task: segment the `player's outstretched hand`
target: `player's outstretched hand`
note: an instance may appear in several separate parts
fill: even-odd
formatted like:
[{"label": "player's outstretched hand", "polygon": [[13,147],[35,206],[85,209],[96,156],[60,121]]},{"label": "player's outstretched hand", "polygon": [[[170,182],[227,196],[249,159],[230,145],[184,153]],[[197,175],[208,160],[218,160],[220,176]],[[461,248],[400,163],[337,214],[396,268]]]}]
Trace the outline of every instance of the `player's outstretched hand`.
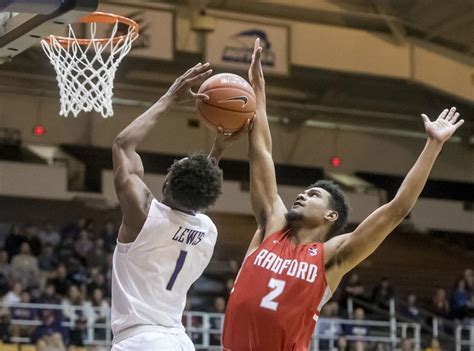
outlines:
[{"label": "player's outstretched hand", "polygon": [[190,88],[195,85],[200,84],[211,75],[212,71],[209,67],[209,63],[201,64],[203,63],[199,63],[187,71],[181,76],[177,78],[171,87],[167,90],[166,96],[170,97],[175,103],[182,102],[192,100],[201,99],[206,100],[210,98],[205,94],[200,94],[194,93]]},{"label": "player's outstretched hand", "polygon": [[240,138],[245,134],[248,133],[252,126],[253,117],[252,119],[248,119],[244,125],[241,129],[233,133],[228,133],[224,132],[223,128],[219,126],[218,130],[214,144],[219,147],[223,149],[227,148],[229,146],[234,142]]},{"label": "player's outstretched hand", "polygon": [[250,83],[255,90],[264,86],[265,81],[264,80],[263,72],[261,62],[261,56],[262,48],[260,45],[260,38],[256,38],[254,45],[254,50],[252,55],[252,59],[248,74],[249,80]]},{"label": "player's outstretched hand", "polygon": [[445,143],[464,122],[463,118],[462,120],[457,121],[460,114],[457,112],[455,106],[450,109],[446,109],[442,111],[442,112],[435,121],[431,121],[425,113],[421,115],[424,122],[424,126],[429,138],[434,141],[441,143]]}]

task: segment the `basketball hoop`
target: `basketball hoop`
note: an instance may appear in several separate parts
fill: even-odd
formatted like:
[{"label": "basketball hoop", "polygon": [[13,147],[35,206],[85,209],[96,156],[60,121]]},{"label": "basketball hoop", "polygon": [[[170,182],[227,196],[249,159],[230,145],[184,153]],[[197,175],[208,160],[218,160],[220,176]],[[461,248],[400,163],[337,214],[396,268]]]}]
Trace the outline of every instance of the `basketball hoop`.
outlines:
[{"label": "basketball hoop", "polygon": [[[108,13],[94,12],[83,18],[79,22],[89,24],[90,39],[81,39],[77,38],[70,24],[67,37],[51,35],[41,41],[42,46],[51,63],[54,67],[57,75],[57,80],[60,92],[60,100],[61,104],[60,115],[66,117],[71,113],[76,117],[81,111],[88,112],[94,110],[101,113],[104,119],[113,115],[112,102],[114,80],[116,71],[123,57],[127,55],[131,48],[132,44],[139,36],[139,25],[134,21],[125,17]],[[114,24],[110,38],[96,38],[97,23]],[[119,24],[127,25],[128,29],[127,33],[123,34],[119,33]]]}]

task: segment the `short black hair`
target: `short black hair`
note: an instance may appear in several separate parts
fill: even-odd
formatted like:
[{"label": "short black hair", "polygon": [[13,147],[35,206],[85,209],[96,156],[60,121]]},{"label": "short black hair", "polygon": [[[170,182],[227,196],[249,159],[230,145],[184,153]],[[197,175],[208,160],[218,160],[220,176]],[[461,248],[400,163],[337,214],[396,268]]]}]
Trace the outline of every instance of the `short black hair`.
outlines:
[{"label": "short black hair", "polygon": [[188,209],[195,211],[203,210],[214,204],[221,192],[222,184],[222,170],[218,167],[217,162],[213,159],[209,159],[205,153],[194,153],[183,159],[175,161],[169,169],[169,175],[167,188],[171,193],[172,198],[180,205]]},{"label": "short black hair", "polygon": [[325,190],[331,195],[329,205],[331,210],[335,211],[339,214],[337,220],[333,223],[329,232],[329,235],[332,236],[340,234],[344,229],[348,221],[348,207],[345,195],[341,188],[337,184],[332,181],[326,180],[320,180],[307,187],[310,188],[317,187],[321,188]]}]

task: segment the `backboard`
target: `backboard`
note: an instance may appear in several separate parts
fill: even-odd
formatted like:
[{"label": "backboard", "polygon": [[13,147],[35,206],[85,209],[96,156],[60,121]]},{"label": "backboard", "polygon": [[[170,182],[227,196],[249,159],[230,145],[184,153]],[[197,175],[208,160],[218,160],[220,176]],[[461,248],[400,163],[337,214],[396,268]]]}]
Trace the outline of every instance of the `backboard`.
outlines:
[{"label": "backboard", "polygon": [[0,64],[9,61],[15,56],[26,50],[35,44],[51,34],[63,34],[66,25],[76,22],[81,18],[97,9],[98,5],[98,0],[0,0]]}]

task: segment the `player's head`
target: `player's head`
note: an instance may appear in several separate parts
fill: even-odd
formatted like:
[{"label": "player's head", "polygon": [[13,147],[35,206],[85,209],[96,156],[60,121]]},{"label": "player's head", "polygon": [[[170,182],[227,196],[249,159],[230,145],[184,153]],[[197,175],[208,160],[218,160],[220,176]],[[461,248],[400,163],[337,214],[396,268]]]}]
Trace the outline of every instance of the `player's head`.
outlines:
[{"label": "player's head", "polygon": [[179,207],[179,209],[194,211],[198,211],[203,210],[214,204],[221,192],[222,180],[222,170],[218,167],[217,163],[214,159],[210,159],[203,153],[195,153],[174,162],[170,167],[163,189],[163,193],[166,199]]},{"label": "player's head", "polygon": [[324,180],[320,180],[311,185],[297,196],[296,200],[286,216],[287,221],[290,225],[307,226],[326,226],[328,229],[327,235],[331,236],[336,235],[341,233],[347,223],[348,207],[346,201],[345,195],[338,185],[331,181]]}]

